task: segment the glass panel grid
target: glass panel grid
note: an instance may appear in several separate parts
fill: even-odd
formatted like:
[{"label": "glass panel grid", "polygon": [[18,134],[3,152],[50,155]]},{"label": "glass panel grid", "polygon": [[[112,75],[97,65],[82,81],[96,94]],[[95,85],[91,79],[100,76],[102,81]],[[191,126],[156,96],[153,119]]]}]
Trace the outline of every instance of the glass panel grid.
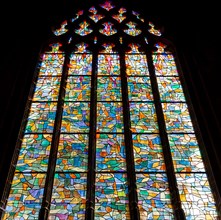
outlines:
[{"label": "glass panel grid", "polygon": [[[214,198],[209,184],[189,109],[182,86],[173,54],[164,50],[167,46],[160,43],[155,44],[157,51],[152,54],[152,61],[147,60],[148,55],[142,52],[139,44],[134,43],[127,45],[132,49],[125,54],[125,66],[119,66],[123,63],[120,56],[116,52],[117,46],[111,43],[103,43],[98,59],[87,50],[87,44],[82,42],[76,45],[77,50],[68,57],[69,63],[64,65],[65,53],[60,51],[60,43],[51,44],[52,52],[42,54],[38,77],[33,88],[33,98],[29,101],[30,106],[25,127],[11,188],[3,219],[37,219],[42,203],[46,177],[49,164],[49,157],[51,149],[57,147],[54,177],[53,181],[49,219],[84,219],[86,215],[87,185],[95,186],[95,204],[94,211],[95,219],[130,219],[129,202],[130,185],[129,180],[131,170],[127,170],[128,156],[128,147],[132,149],[134,166],[137,189],[138,205],[141,219],[149,219],[168,220],[174,218],[168,179],[166,173],[165,155],[163,150],[165,141],[159,131],[159,110],[155,104],[159,101],[161,104],[169,146],[176,177],[181,204],[187,219],[217,219],[217,215]],[[90,147],[96,147],[95,160],[95,183],[89,183],[87,178],[91,171],[89,157]],[[99,31],[106,36],[115,35],[118,31],[116,25],[109,22],[103,22]],[[84,20],[74,32],[82,37],[93,32],[93,25]],[[134,21],[126,22],[127,28],[122,31],[132,36],[143,35],[144,31],[139,29]],[[96,23],[105,16],[97,14],[97,9],[93,7],[89,9],[91,21]],[[127,17],[125,13],[127,9],[121,8],[117,14],[111,16],[120,23]],[[54,33],[58,37],[68,32],[67,20]],[[155,101],[152,90],[154,76],[157,82],[160,99]],[[149,22],[149,32],[157,36],[161,35],[152,22]],[[115,7],[107,0],[101,7],[108,12]],[[51,146],[52,139],[59,136],[58,146]],[[124,117],[131,119],[128,123],[130,132],[125,128]],[[126,97],[122,96],[123,83],[127,86]],[[133,15],[142,22],[139,13],[132,11]],[[97,119],[94,127],[90,123],[91,117]],[[57,120],[56,116],[57,112],[62,112],[62,118]],[[85,12],[80,10],[72,22]],[[59,99],[59,93],[65,90],[65,95]],[[96,109],[96,115],[90,115],[92,108]],[[131,135],[132,144],[128,142],[127,135]],[[154,71],[148,65],[153,61]],[[95,35],[94,44],[100,43]],[[93,137],[95,146],[88,141]],[[97,95],[95,99],[91,101],[91,95]],[[92,63],[96,65],[97,71],[92,68]],[[68,43],[73,41],[71,37]],[[60,129],[54,129],[61,125]],[[124,42],[121,37],[120,43]]]},{"label": "glass panel grid", "polygon": [[217,219],[217,214],[214,199],[209,184],[200,150],[190,115],[190,112],[184,94],[173,55],[162,50],[165,50],[158,45],[158,51],[163,53],[153,54],[153,60],[160,96],[168,137],[173,163],[176,174],[176,178],[180,196],[181,204],[187,219]]},{"label": "glass panel grid", "polygon": [[41,204],[43,196],[44,187],[46,175],[45,174],[33,173],[15,173],[12,183],[11,189],[6,208],[5,214],[3,217],[4,220],[11,219],[38,219],[38,215],[41,207]]}]

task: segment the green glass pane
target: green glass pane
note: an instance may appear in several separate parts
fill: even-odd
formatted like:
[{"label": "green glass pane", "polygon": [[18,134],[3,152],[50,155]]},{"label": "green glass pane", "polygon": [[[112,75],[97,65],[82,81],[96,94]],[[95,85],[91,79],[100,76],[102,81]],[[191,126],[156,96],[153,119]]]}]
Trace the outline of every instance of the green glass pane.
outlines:
[{"label": "green glass pane", "polygon": [[62,119],[61,130],[63,132],[88,132],[89,130],[89,116],[90,110],[89,103],[81,102],[66,102],[64,105],[63,115]]},{"label": "green glass pane", "polygon": [[17,163],[16,167],[16,171],[19,172],[23,172],[38,171],[38,172],[42,171],[46,172],[47,171],[49,156],[51,145],[52,135],[48,134],[25,134],[23,138]]},{"label": "green glass pane", "polygon": [[150,78],[148,77],[128,77],[127,82],[128,80],[128,93],[129,101],[152,101],[153,99],[152,91],[150,82]]},{"label": "green glass pane", "polygon": [[99,171],[121,171],[126,170],[126,158],[125,151],[124,136],[120,134],[97,134],[96,151],[96,170]]},{"label": "green glass pane", "polygon": [[56,113],[57,103],[52,102],[50,102],[42,103],[32,103],[27,121],[27,123],[25,131],[27,133],[46,132],[51,132],[52,134],[54,127],[54,122]]},{"label": "green glass pane", "polygon": [[16,173],[13,179],[11,188],[10,193],[8,198],[4,216],[3,218],[4,220],[13,219],[32,219],[37,220],[41,206],[46,175],[45,174],[29,173]]},{"label": "green glass pane", "polygon": [[96,174],[95,189],[95,219],[130,219],[129,216],[129,208],[128,193],[127,178],[126,174],[120,173],[103,173],[101,174]]},{"label": "green glass pane", "polygon": [[88,135],[84,134],[61,134],[58,149],[56,166],[56,170],[57,172],[68,171],[86,171],[87,169],[88,161],[88,139],[89,139]]},{"label": "green glass pane", "polygon": [[131,124],[131,131],[136,133],[136,132],[140,133],[157,132],[158,132],[157,116],[156,115],[155,108],[153,104],[154,103],[139,103],[131,102],[130,105]]},{"label": "green glass pane", "polygon": [[135,170],[138,172],[165,172],[165,167],[162,149],[160,138],[158,134],[136,134],[132,135],[133,143],[134,156],[135,166]]},{"label": "green glass pane", "polygon": [[138,199],[138,205],[140,212],[141,219],[157,219],[161,220],[170,219],[174,219],[173,215],[173,211],[171,202],[171,198],[169,190],[168,180],[166,174],[136,174],[137,187]]},{"label": "green glass pane", "polygon": [[178,77],[157,77],[158,86],[161,100],[163,102],[177,101],[184,102],[186,101],[184,95],[182,87]]},{"label": "green glass pane", "polygon": [[172,134],[168,136],[174,167],[176,172],[205,172],[204,166],[201,155],[197,140],[194,134]]},{"label": "green glass pane", "polygon": [[123,132],[124,128],[123,127],[123,116],[122,109],[123,111],[122,104],[123,103],[117,102],[112,103],[106,102],[98,102],[97,105],[97,132]]},{"label": "green glass pane", "polygon": [[49,219],[57,219],[61,220],[66,219],[84,219],[85,217],[86,199],[86,174],[82,173],[76,173],[68,174],[61,173],[59,174],[55,174],[52,194],[50,210],[49,217]]}]

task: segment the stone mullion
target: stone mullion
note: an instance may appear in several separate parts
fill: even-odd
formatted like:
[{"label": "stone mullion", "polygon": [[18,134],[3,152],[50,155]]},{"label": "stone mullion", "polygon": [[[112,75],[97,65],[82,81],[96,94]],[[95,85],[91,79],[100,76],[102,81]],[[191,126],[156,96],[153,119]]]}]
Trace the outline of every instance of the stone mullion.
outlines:
[{"label": "stone mullion", "polygon": [[146,54],[148,62],[148,66],[150,75],[151,85],[153,93],[154,102],[156,110],[157,118],[158,120],[159,132],[161,139],[162,147],[166,169],[166,170],[168,181],[171,197],[171,202],[173,207],[175,219],[178,220],[186,220],[185,215],[183,210],[181,206],[181,202],[178,188],[174,169],[171,152],[170,149],[169,142],[166,130],[166,126],[164,118],[164,115],[161,102],[160,99],[160,94],[158,88],[157,79],[155,73],[155,69],[153,64],[152,55],[150,51],[149,50]]}]

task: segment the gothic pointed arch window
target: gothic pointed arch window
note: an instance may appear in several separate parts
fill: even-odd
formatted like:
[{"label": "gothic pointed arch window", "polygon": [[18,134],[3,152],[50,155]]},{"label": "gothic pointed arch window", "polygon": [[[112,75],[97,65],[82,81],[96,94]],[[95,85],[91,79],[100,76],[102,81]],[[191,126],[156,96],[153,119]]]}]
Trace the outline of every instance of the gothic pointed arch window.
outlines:
[{"label": "gothic pointed arch window", "polygon": [[52,30],[54,35],[42,48],[26,108],[11,166],[6,187],[2,199],[2,219],[126,219],[218,219],[219,213],[217,206],[219,199],[216,187],[213,183],[213,176],[188,94],[173,44],[166,39],[153,21],[145,20],[140,13],[123,7],[108,1],[78,11],[70,18],[62,22],[59,27]]}]

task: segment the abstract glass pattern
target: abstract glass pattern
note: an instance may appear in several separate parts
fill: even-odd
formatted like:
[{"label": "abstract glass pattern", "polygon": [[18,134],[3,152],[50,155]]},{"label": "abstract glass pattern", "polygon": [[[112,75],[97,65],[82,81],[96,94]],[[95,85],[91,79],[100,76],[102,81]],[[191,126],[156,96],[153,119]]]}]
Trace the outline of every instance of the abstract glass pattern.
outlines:
[{"label": "abstract glass pattern", "polygon": [[150,29],[147,30],[152,34],[156,35],[157,36],[161,36],[161,32],[159,30],[155,29],[155,25],[151,22],[149,22]]},{"label": "abstract glass pattern", "polygon": [[96,169],[95,192],[95,219],[122,219],[129,218],[129,207],[128,194],[126,170],[126,152],[124,140],[123,108],[121,87],[120,62],[119,55],[113,51],[114,44],[103,44],[104,49],[101,54],[98,55],[98,66],[97,89],[97,100],[96,139]]},{"label": "abstract glass pattern", "polygon": [[75,33],[80,35],[83,36],[90,34],[93,30],[89,28],[89,23],[87,21],[83,21],[83,22],[79,24],[80,28],[75,30]]},{"label": "abstract glass pattern", "polygon": [[110,1],[106,1],[102,4],[100,4],[101,7],[108,11],[109,11],[115,7]]},{"label": "abstract glass pattern", "polygon": [[135,17],[136,15],[136,18],[143,22],[144,22],[144,19],[142,18],[140,18],[140,14],[138,12],[132,11],[132,13]]},{"label": "abstract glass pattern", "polygon": [[202,219],[217,219],[217,215],[215,206],[215,202],[210,188],[207,176],[205,173],[179,173],[181,174],[176,174],[177,178],[178,187],[182,204],[182,206],[186,214],[186,218],[189,219],[193,218]]},{"label": "abstract glass pattern", "polygon": [[[132,54],[133,52],[133,55],[137,53],[138,54],[140,55],[141,54],[139,50],[140,48],[140,44],[135,43],[131,43],[128,45],[130,48],[127,52],[127,54]],[[146,58],[146,56],[142,56],[145,58]],[[143,51],[142,54],[144,54]]]},{"label": "abstract glass pattern", "polygon": [[110,22],[106,22],[104,23],[103,24],[104,28],[99,30],[99,32],[107,36],[110,36],[118,32],[117,31],[117,30],[112,27],[114,24]]},{"label": "abstract glass pattern", "polygon": [[125,56],[126,68],[126,74],[129,76],[149,76],[148,66],[146,56],[141,54],[136,54],[132,55],[127,55]]},{"label": "abstract glass pattern", "polygon": [[154,105],[151,103],[144,103],[136,102],[138,103],[132,102],[130,104],[131,126],[132,133],[133,132],[145,133],[152,132],[158,132],[157,116],[156,114]]},{"label": "abstract glass pattern", "polygon": [[169,133],[174,132],[193,132],[193,128],[191,119],[189,113],[188,108],[186,103],[162,103],[162,107],[164,112],[165,119],[167,130]]},{"label": "abstract glass pattern", "polygon": [[110,133],[117,132],[123,132],[123,112],[122,103],[120,102],[98,102],[97,105],[97,132],[112,132]]},{"label": "abstract glass pattern", "polygon": [[89,101],[90,99],[91,78],[90,76],[89,76],[69,76],[67,79],[66,91],[65,98],[66,101]]},{"label": "abstract glass pattern", "polygon": [[38,77],[33,90],[33,97],[29,103],[28,114],[26,118],[21,143],[19,147],[20,148],[16,167],[9,195],[8,201],[3,219],[38,219],[38,217],[43,197],[46,174],[48,167],[50,153],[56,114],[58,97],[64,60],[64,53],[59,53],[59,48],[60,44],[51,44],[52,53],[44,53],[41,58],[41,62],[38,68]]},{"label": "abstract glass pattern", "polygon": [[126,24],[128,27],[129,28],[123,31],[129,35],[134,36],[135,36],[139,35],[141,32],[142,31],[137,28],[136,27],[137,24],[134,22],[130,22]]},{"label": "abstract glass pattern", "polygon": [[[155,109],[150,76],[147,59],[146,55],[139,52],[139,45],[135,44],[131,44],[131,51],[126,54],[125,58],[128,92],[128,96],[130,115],[130,121],[131,127],[134,159],[134,166],[136,174],[136,180],[138,199],[138,206],[141,219],[173,219],[173,212],[167,176],[166,173],[166,168],[164,160],[164,156],[158,127],[157,114]],[[135,13],[134,15],[138,16],[140,15]]]},{"label": "abstract glass pattern", "polygon": [[88,162],[88,134],[61,134],[58,149],[56,167],[56,172],[69,171],[75,172],[75,171],[79,172],[83,172],[87,170]]},{"label": "abstract glass pattern", "polygon": [[[68,75],[91,75],[92,66],[91,61],[92,63],[92,56],[89,54],[72,54],[70,58],[70,61]],[[85,50],[85,45],[82,45],[82,48],[79,44],[79,48],[77,49],[80,49],[80,47],[84,50],[83,51]]]},{"label": "abstract glass pattern", "polygon": [[84,11],[83,10],[79,10],[76,14],[76,17],[72,18],[71,21],[72,22],[73,22],[78,19],[82,14],[83,16]]},{"label": "abstract glass pattern", "polygon": [[96,23],[104,17],[103,15],[97,14],[97,9],[96,11],[95,7],[91,7],[89,10],[89,12],[90,12],[94,15],[89,15],[90,18],[95,22],[96,22]]},{"label": "abstract glass pattern", "polygon": [[139,100],[146,101],[153,101],[152,88],[151,90],[150,78],[148,77],[128,77],[127,81],[128,83],[128,91],[129,101],[141,101]]},{"label": "abstract glass pattern", "polygon": [[172,54],[168,53],[169,54],[162,53],[164,54],[158,53],[160,54],[156,53],[156,55],[154,52],[153,56],[153,60],[155,68],[156,74],[158,76],[178,76],[178,74],[175,62],[173,57]]},{"label": "abstract glass pattern", "polygon": [[84,219],[85,215],[86,199],[86,174],[78,173],[64,173],[60,174],[55,174],[54,181],[52,196],[50,212],[49,217],[49,219]]},{"label": "abstract glass pattern", "polygon": [[62,35],[63,34],[67,32],[69,30],[66,29],[67,23],[66,19],[61,25],[61,27],[60,28],[53,31],[56,36]]},{"label": "abstract glass pattern", "polygon": [[62,74],[62,70],[64,59],[64,54],[60,53],[55,53],[51,54],[49,53],[45,53],[42,58],[42,60],[39,72],[39,76],[61,76]]},{"label": "abstract glass pattern", "polygon": [[138,172],[165,172],[165,167],[162,149],[160,138],[161,137],[157,134],[132,134],[133,140],[134,159],[135,163],[135,170]]},{"label": "abstract glass pattern", "polygon": [[64,104],[63,119],[62,117],[61,130],[63,132],[88,132],[89,130],[89,116],[90,110],[89,103],[85,102],[65,102]]},{"label": "abstract glass pattern", "polygon": [[173,216],[173,212],[171,202],[170,200],[171,198],[169,190],[168,181],[166,174],[136,174],[137,178],[138,198],[138,204],[140,212],[141,218],[144,219],[156,219],[165,220],[174,219]]},{"label": "abstract glass pattern", "polygon": [[19,155],[16,168],[16,172],[46,172],[47,170],[50,151],[51,146],[52,136],[51,134],[25,134],[23,138]]},{"label": "abstract glass pattern", "polygon": [[54,127],[54,123],[56,112],[57,104],[52,102],[38,103],[33,102],[31,106],[29,116],[27,120],[27,125],[25,131],[27,133],[46,132],[53,132]]},{"label": "abstract glass pattern", "polygon": [[178,73],[173,55],[165,50],[167,45],[160,43],[155,45],[157,47],[157,51],[153,53],[153,60],[156,72],[156,76],[160,95],[161,103],[164,115],[172,159],[179,191],[181,204],[187,219],[216,219],[217,215],[214,199],[211,191],[205,169],[205,166],[202,159],[201,153],[188,108]]},{"label": "abstract glass pattern", "polygon": [[126,9],[124,8],[120,8],[119,12],[118,10],[119,14],[111,16],[118,21],[120,24],[125,18],[126,20],[126,16],[122,14],[126,13]]},{"label": "abstract glass pattern", "polygon": [[104,16],[98,14],[94,14],[90,16],[89,16],[93,21],[97,23],[97,22],[103,18]]},{"label": "abstract glass pattern", "polygon": [[170,101],[179,102],[185,102],[185,99],[182,87],[178,77],[159,77],[161,76],[157,77],[158,85],[161,98],[161,101],[164,102]]},{"label": "abstract glass pattern", "polygon": [[125,171],[126,169],[126,156],[125,149],[124,138],[122,134],[97,134],[96,153],[96,167],[97,171]]},{"label": "abstract glass pattern", "polygon": [[60,85],[61,77],[39,77],[36,85],[34,94],[33,101],[57,101],[58,99]]},{"label": "abstract glass pattern", "polygon": [[121,82],[120,77],[109,77],[103,76],[105,77],[98,77],[97,80],[97,91],[98,95],[97,97],[98,101],[120,101],[121,99]]},{"label": "abstract glass pattern", "polygon": [[38,219],[39,209],[40,211],[42,201],[46,174],[36,173],[16,173],[14,176],[7,205],[5,214],[3,218],[4,220],[11,219]]},{"label": "abstract glass pattern", "polygon": [[126,174],[118,173],[109,173],[105,174],[97,174],[96,176],[95,193],[95,197],[97,202],[95,205],[95,218],[98,219],[128,219],[129,213],[128,189],[127,184],[127,178]]},{"label": "abstract glass pattern", "polygon": [[106,55],[99,55],[98,64],[99,68],[98,69],[98,75],[119,75],[120,73],[120,68],[119,64],[120,64],[119,56],[117,55],[108,55],[104,54]]},{"label": "abstract glass pattern", "polygon": [[174,166],[176,172],[205,172],[204,166],[199,148],[199,147],[195,134],[169,134],[168,136],[173,160]]},{"label": "abstract glass pattern", "polygon": [[[138,208],[140,219],[150,219],[167,220],[176,219],[180,200],[186,219],[217,219],[216,205],[203,160],[206,154],[202,154],[197,134],[194,130],[191,112],[184,93],[182,81],[178,72],[173,53],[159,40],[162,32],[150,21],[148,30],[140,14],[120,6],[115,10],[111,1],[107,1],[85,11],[79,10],[70,20],[62,22],[58,29],[52,30],[56,38],[43,50],[34,80],[29,98],[22,129],[15,152],[16,160],[12,161],[11,186],[7,201],[3,201],[5,212],[3,219],[40,219],[39,214],[48,212],[48,219],[54,220],[75,219],[86,219],[90,214],[99,220],[120,219],[132,219],[131,210]],[[174,184],[178,185],[178,189],[173,189]],[[49,202],[49,211],[45,206]],[[157,48],[152,52],[149,48]],[[149,31],[148,36],[143,35]]]}]

